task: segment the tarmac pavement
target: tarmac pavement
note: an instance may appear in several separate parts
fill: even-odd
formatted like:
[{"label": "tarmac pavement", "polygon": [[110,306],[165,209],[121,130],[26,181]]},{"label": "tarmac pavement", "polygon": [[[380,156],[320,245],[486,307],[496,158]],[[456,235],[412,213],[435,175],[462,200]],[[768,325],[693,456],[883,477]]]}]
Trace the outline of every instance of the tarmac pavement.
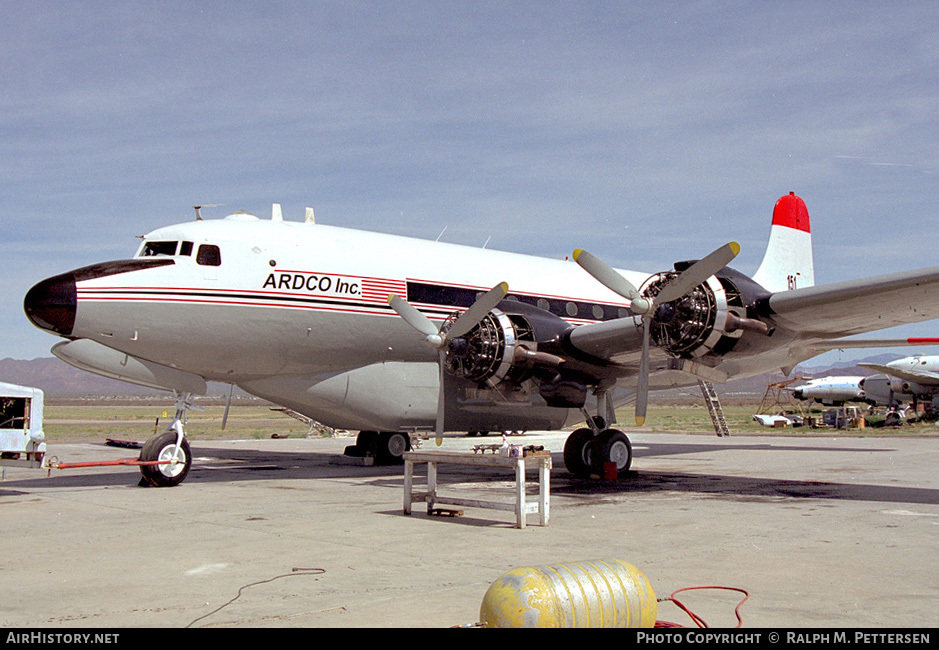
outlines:
[{"label": "tarmac pavement", "polygon": [[[484,592],[503,572],[523,566],[618,558],[642,570],[661,599],[684,586],[720,585],[744,589],[751,595],[740,611],[745,628],[930,628],[939,625],[939,508],[939,438],[863,434],[716,436],[628,432],[634,448],[633,476],[619,481],[576,480],[564,470],[562,432],[511,437],[512,444],[543,445],[553,453],[550,524],[542,528],[532,514],[525,529],[516,529],[513,512],[464,507],[462,517],[431,517],[416,503],[412,516],[403,515],[403,466],[367,467],[345,463],[341,453],[351,438],[328,438],[193,442],[194,465],[185,483],[175,488],[139,488],[137,468],[111,467],[51,471],[7,468],[0,489],[0,604],[0,622],[6,628],[257,627],[447,627],[477,623]],[[466,498],[513,501],[514,481],[509,471],[440,465],[440,490]],[[738,592],[710,590],[683,593],[678,598],[713,627],[734,627]],[[96,444],[49,444],[49,453],[65,463],[135,457],[137,451]],[[453,451],[500,442],[499,437],[471,438],[448,435],[442,450]],[[689,617],[670,602],[659,603],[658,619],[691,626]],[[416,485],[422,485],[424,469],[416,467]]]}]

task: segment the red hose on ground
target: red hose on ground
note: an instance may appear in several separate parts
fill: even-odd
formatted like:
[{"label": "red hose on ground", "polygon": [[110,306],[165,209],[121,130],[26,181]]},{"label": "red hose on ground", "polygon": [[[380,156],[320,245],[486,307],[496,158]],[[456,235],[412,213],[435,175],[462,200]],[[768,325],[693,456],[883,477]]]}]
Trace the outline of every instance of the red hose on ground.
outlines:
[{"label": "red hose on ground", "polygon": [[[699,628],[707,628],[709,627],[705,621],[691,611],[683,604],[675,598],[676,594],[685,591],[709,589],[715,589],[735,591],[744,594],[744,598],[738,603],[735,609],[735,613],[738,623],[735,627],[738,628],[742,626],[742,618],[739,612],[740,608],[749,597],[749,593],[743,589],[734,587],[716,586],[698,586],[684,588],[674,591],[669,598],[659,599],[659,602],[671,601],[686,613],[687,613]],[[656,628],[679,628],[686,627],[675,623],[658,620],[655,625]]]}]

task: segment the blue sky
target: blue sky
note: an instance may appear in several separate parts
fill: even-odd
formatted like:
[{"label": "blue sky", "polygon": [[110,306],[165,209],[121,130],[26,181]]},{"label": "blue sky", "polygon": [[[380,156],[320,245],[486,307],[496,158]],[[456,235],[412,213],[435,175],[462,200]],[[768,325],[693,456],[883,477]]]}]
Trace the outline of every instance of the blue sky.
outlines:
[{"label": "blue sky", "polygon": [[[812,218],[818,284],[935,265],[936,207],[939,203],[939,6],[932,2],[380,2],[0,2],[5,35],[0,49],[0,221],[3,225],[0,359],[45,357],[57,339],[34,328],[22,313],[22,296],[37,280],[78,266],[132,255],[141,233],[190,218],[195,204],[223,204],[203,211],[211,219],[241,208],[266,217],[273,202],[283,203],[286,219],[301,220],[308,204],[323,223],[429,238],[482,246],[560,258],[581,246],[621,267],[656,272],[736,239],[743,249],[733,266],[752,274],[763,255],[773,203],[790,190],[805,198]],[[889,331],[887,335],[939,334],[939,322]]]}]

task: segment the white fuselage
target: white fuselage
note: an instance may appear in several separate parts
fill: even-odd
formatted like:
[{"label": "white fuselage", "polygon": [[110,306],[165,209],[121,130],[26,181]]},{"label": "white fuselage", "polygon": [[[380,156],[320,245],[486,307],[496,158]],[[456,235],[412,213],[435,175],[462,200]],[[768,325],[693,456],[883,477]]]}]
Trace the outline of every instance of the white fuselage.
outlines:
[{"label": "white fuselage", "polygon": [[[433,361],[435,354],[388,306],[388,294],[407,295],[407,282],[423,283],[437,287],[484,291],[500,281],[508,280],[511,294],[604,306],[611,310],[625,309],[629,304],[586,276],[574,263],[304,223],[262,221],[246,216],[218,221],[202,221],[164,228],[148,234],[140,251],[153,241],[193,241],[193,255],[175,257],[172,265],[78,283],[78,308],[73,336],[93,339],[129,354],[190,371],[213,381],[239,381],[274,375],[291,375],[344,370],[389,361]],[[198,265],[195,253],[202,244],[218,245],[221,256],[220,266]],[[442,321],[454,308],[415,302],[431,319]],[[566,317],[575,324],[597,320],[591,313]]]},{"label": "white fuselage", "polygon": [[[171,264],[77,281],[74,327],[69,338],[88,339],[121,353],[210,380],[231,383],[330,425],[346,428],[417,429],[433,426],[437,391],[436,353],[388,305],[389,293],[401,296],[438,323],[477,294],[505,280],[509,284],[508,300],[519,300],[552,312],[573,326],[631,316],[628,302],[597,282],[572,262],[307,223],[262,220],[238,213],[221,220],[193,222],[162,228],[147,234],[136,258],[173,260]],[[583,417],[580,412],[545,406],[543,400],[522,394],[510,405],[471,399],[448,411],[447,422],[451,428],[507,429],[554,428]],[[784,333],[773,340],[747,332],[733,353],[718,359],[716,370],[728,378],[758,374],[791,363]],[[659,369],[649,383],[656,388],[694,384],[698,379],[690,374]],[[627,400],[635,381],[624,372],[623,385],[610,394],[617,405]],[[646,273],[619,271],[639,287],[651,276]]]}]

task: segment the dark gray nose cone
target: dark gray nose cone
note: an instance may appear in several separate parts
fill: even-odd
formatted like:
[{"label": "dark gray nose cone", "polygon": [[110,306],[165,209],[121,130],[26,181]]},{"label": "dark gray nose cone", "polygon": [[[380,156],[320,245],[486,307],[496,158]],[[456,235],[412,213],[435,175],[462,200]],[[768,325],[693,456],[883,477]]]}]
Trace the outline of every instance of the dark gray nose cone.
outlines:
[{"label": "dark gray nose cone", "polygon": [[74,327],[76,311],[76,284],[74,275],[70,272],[41,281],[29,290],[24,299],[24,309],[27,316],[37,327],[66,337],[71,336]]}]

